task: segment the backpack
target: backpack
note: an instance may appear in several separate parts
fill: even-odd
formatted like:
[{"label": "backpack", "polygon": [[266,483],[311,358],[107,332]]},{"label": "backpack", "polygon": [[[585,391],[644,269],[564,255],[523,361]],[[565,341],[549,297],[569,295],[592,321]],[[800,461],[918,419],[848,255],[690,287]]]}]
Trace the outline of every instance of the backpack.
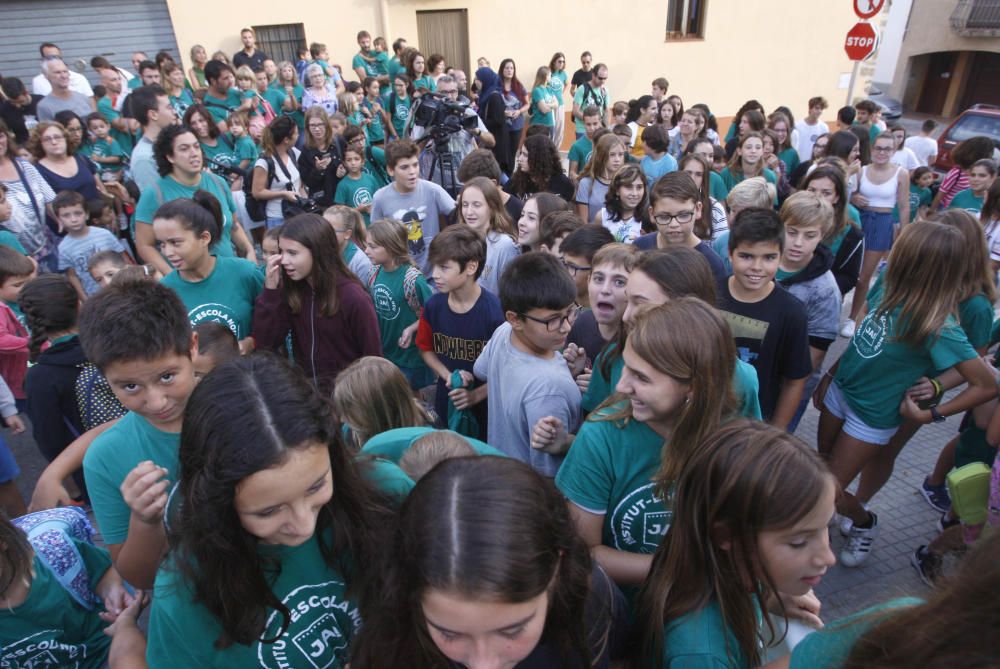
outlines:
[{"label": "backpack", "polygon": [[82,427],[84,432],[88,431],[109,421],[119,419],[128,412],[117,399],[105,378],[93,363],[87,362],[81,366],[75,384],[75,394]]},{"label": "backpack", "polygon": [[[413,313],[419,316],[422,306],[416,288],[416,283],[421,274],[420,270],[410,264],[406,271],[403,282],[404,298]],[[382,269],[382,265],[376,265],[373,270],[368,282],[369,293],[374,286],[379,274]]]},{"label": "backpack", "polygon": [[587,101],[589,97],[597,107],[601,110],[602,124],[604,124],[604,119],[607,108],[607,101],[606,96],[603,101],[596,95],[592,86],[588,83],[582,85],[584,90],[580,107],[582,109],[587,106]]},{"label": "backpack", "polygon": [[260,93],[256,93],[257,98],[258,100],[259,108],[264,110],[262,114],[258,113],[262,118],[266,126],[269,125],[277,116],[276,112],[270,104]]},{"label": "backpack", "polygon": [[[245,197],[245,204],[248,215],[252,221],[258,222],[266,220],[266,200],[257,200],[253,195],[253,166],[251,166],[246,176],[243,180],[243,190]],[[264,159],[268,165],[267,184],[269,187],[275,176],[275,167],[272,158],[265,156]]]},{"label": "backpack", "polygon": [[51,572],[53,576],[72,598],[85,609],[93,611],[101,602],[90,588],[86,565],[73,540],[93,545],[94,530],[83,510],[75,507],[62,507],[31,513],[12,520],[13,524],[26,534],[28,541],[38,558]]}]

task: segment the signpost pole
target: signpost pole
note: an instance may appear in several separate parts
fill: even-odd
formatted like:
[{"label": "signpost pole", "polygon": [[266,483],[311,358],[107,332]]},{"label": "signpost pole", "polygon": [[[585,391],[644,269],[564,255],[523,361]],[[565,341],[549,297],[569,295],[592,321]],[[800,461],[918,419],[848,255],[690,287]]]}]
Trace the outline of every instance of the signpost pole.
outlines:
[{"label": "signpost pole", "polygon": [[854,90],[861,62],[862,61],[854,61],[854,63],[850,80],[845,105],[847,106],[851,106],[853,97]]}]

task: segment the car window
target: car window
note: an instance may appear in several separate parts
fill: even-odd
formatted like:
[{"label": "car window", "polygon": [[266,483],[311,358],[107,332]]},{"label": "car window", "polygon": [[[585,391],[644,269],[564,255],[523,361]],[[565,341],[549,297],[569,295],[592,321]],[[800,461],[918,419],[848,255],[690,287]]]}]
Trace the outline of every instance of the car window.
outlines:
[{"label": "car window", "polygon": [[947,137],[948,141],[960,142],[975,136],[986,136],[991,138],[996,145],[1000,146],[1000,116],[991,116],[976,114],[967,114],[958,120],[950,130]]}]

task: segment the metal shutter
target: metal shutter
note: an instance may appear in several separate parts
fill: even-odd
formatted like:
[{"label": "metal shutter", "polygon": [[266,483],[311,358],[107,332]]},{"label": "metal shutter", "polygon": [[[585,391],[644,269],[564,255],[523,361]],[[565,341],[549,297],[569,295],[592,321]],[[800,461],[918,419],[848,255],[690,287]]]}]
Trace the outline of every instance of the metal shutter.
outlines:
[{"label": "metal shutter", "polygon": [[[19,77],[30,91],[32,79],[40,72],[39,44],[51,41],[59,46],[70,69],[82,72],[92,84],[98,81],[97,74],[88,66],[92,56],[102,55],[115,65],[131,71],[131,53],[142,50],[152,59],[158,51],[165,50],[175,57],[180,56],[166,0],[0,0],[0,21],[3,37],[0,41],[0,72],[5,77]],[[82,61],[86,68],[81,70],[77,61]]]}]

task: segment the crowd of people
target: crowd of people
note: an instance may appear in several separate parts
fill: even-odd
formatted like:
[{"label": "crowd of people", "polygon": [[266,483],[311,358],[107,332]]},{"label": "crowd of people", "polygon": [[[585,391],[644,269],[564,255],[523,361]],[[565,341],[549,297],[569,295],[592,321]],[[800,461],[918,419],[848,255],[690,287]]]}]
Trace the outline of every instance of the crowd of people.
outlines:
[{"label": "crowd of people", "polygon": [[[1000,257],[1000,183],[991,139],[970,137],[951,151],[952,170],[937,179],[933,120],[916,137],[883,122],[868,99],[838,110],[834,128],[823,121],[827,100],[809,99],[803,116],[748,100],[724,129],[705,103],[686,105],[661,76],[627,103],[611,98],[608,67],[586,51],[572,76],[560,52],[522,85],[513,59],[480,60],[471,78],[438,55],[360,32],[349,70],[333,62],[326,46],[315,42],[295,62],[270,60],[246,28],[233,58],[195,46],[187,73],[169,53],[133,55],[134,74],[95,56],[100,86],[67,69],[56,44],[41,45],[42,71],[30,84],[5,77],[0,114],[0,413],[13,434],[30,429],[47,464],[28,506],[14,485],[20,470],[5,442],[0,448],[0,666],[122,667],[755,667],[991,666],[1000,661],[994,644],[1000,507],[998,376],[986,352],[1000,337],[992,319]],[[885,602],[824,628],[814,589],[835,562],[851,568],[879,558],[879,511],[871,501],[892,476],[895,459],[921,425],[965,415],[920,490],[942,515],[934,541],[914,549],[912,562],[933,593]],[[821,412],[816,435],[793,436],[810,401]],[[789,618],[818,629],[782,647]],[[839,360],[826,359],[837,336],[850,339]],[[560,147],[575,132],[565,167]],[[830,532],[846,537],[835,557]]]}]

